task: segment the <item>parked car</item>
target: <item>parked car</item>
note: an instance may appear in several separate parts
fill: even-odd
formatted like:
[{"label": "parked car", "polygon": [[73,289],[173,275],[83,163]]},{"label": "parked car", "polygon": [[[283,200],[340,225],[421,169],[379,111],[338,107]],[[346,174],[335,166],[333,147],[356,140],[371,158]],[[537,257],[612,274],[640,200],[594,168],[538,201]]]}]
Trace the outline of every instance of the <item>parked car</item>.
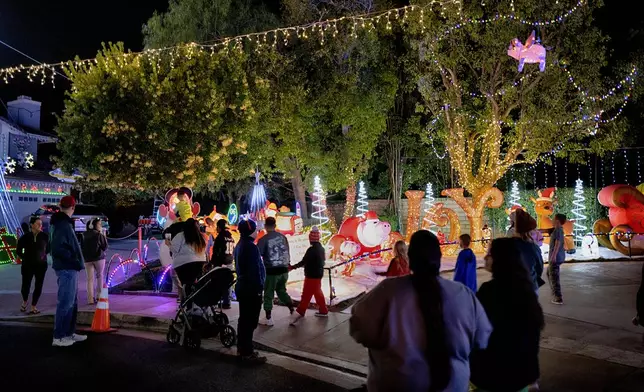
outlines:
[{"label": "parked car", "polygon": [[[97,206],[86,204],[77,204],[74,211],[72,218],[75,222],[75,231],[78,233],[84,233],[87,229],[87,223],[94,218],[100,218],[103,223],[102,225],[106,233],[109,232],[109,223],[107,217],[100,210]],[[39,216],[42,222],[44,233],[49,231],[50,220],[52,215],[60,210],[59,206],[55,204],[45,204],[32,214],[23,218],[22,225],[23,232],[29,231],[29,221],[32,216]]]}]

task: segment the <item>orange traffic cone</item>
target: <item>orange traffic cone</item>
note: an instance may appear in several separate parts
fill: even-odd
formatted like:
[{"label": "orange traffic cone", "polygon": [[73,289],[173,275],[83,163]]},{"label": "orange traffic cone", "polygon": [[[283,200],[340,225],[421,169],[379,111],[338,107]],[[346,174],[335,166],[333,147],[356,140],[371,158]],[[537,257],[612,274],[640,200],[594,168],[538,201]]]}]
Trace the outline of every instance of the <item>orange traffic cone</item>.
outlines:
[{"label": "orange traffic cone", "polygon": [[108,289],[105,284],[101,290],[99,298],[93,320],[91,327],[91,331],[99,333],[112,332],[117,330],[110,327],[110,319],[109,308],[108,293]]}]

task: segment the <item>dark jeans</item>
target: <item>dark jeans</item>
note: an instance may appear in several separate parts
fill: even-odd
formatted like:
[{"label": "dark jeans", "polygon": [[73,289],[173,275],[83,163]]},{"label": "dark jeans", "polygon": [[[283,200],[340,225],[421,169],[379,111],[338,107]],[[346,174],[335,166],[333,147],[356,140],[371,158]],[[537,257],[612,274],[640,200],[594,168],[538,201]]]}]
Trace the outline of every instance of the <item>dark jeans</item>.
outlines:
[{"label": "dark jeans", "polygon": [[560,281],[560,264],[555,262],[550,262],[548,268],[547,273],[552,295],[556,299],[562,299],[562,295]]},{"label": "dark jeans", "polygon": [[77,313],[78,271],[74,270],[55,270],[58,280],[58,287],[57,304],[55,317],[54,338],[59,339],[72,336],[75,332]]},{"label": "dark jeans", "polygon": [[[184,264],[176,268],[175,271],[184,289],[185,295],[186,299],[191,293],[195,282],[203,273],[203,267],[206,262],[192,262],[190,263]],[[192,303],[187,303],[188,307],[190,307]]]},{"label": "dark jeans", "polygon": [[21,268],[22,282],[21,293],[24,302],[27,302],[33,278],[35,277],[35,284],[32,299],[32,306],[36,306],[41,295],[45,276],[48,267],[46,263],[42,265],[32,266],[22,264]]},{"label": "dark jeans", "polygon": [[258,324],[260,314],[262,305],[262,292],[253,292],[236,292],[239,305],[238,334],[237,346],[239,355],[245,356],[250,355],[254,352],[253,343],[253,333]]}]

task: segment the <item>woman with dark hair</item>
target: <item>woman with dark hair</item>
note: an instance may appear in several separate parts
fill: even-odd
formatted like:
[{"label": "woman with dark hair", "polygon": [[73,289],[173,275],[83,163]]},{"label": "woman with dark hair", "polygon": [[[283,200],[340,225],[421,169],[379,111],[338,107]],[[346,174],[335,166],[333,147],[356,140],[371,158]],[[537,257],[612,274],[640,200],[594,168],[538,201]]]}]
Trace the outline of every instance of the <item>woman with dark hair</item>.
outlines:
[{"label": "woman with dark hair", "polygon": [[31,286],[31,282],[35,277],[35,284],[32,298],[30,314],[38,314],[37,304],[42,291],[45,275],[48,267],[47,260],[47,255],[49,252],[49,238],[46,234],[42,232],[42,222],[40,218],[33,215],[30,219],[30,231],[21,236],[17,243],[16,251],[22,262],[21,267],[22,283],[21,292],[23,300],[20,310],[24,313],[27,308],[28,298]]},{"label": "woman with dark hair", "polygon": [[353,306],[350,322],[350,333],[355,340],[369,349],[369,372],[367,382],[367,391],[443,391],[466,392],[469,387],[469,355],[474,348],[486,348],[491,326],[484,311],[472,291],[459,283],[444,279],[439,276],[441,253],[439,242],[435,235],[423,229],[412,235],[408,252],[412,275],[385,279]]},{"label": "woman with dark hair", "polygon": [[201,274],[206,261],[206,243],[204,237],[199,228],[198,222],[195,219],[191,218],[184,222],[182,232],[179,233],[170,241],[166,239],[166,244],[170,247],[170,251],[173,259],[172,266],[184,288],[184,292],[187,297],[190,293],[192,285]]},{"label": "woman with dark hair", "polygon": [[492,280],[483,284],[476,295],[484,308],[494,329],[488,343],[487,349],[474,352],[470,358],[471,382],[483,391],[505,391],[512,392],[528,390],[528,386],[536,382],[540,375],[538,358],[540,334],[544,326],[544,315],[534,291],[534,287],[525,264],[520,259],[519,242],[511,238],[501,238],[493,241],[486,257],[486,264],[492,273]]}]

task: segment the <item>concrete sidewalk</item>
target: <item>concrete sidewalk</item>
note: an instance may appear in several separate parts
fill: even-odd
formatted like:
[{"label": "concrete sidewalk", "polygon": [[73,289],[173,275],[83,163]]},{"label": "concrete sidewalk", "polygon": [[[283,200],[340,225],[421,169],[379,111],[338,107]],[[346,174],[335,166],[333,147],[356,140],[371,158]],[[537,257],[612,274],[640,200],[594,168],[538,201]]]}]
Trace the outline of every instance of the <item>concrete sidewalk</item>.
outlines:
[{"label": "concrete sidewalk", "polygon": [[[542,347],[549,356],[565,355],[585,358],[631,368],[644,369],[644,345],[642,341],[643,328],[633,326],[630,321],[634,314],[635,298],[642,266],[640,262],[567,263],[561,268],[562,283],[566,305],[560,306],[551,304],[547,285],[541,289],[541,302],[545,312],[547,325],[543,335]],[[366,350],[349,336],[350,308],[340,312],[334,312],[326,319],[313,317],[312,310],[296,327],[288,326],[289,316],[286,307],[276,306],[273,312],[275,327],[259,326],[255,334],[255,342],[267,350],[361,375],[365,375],[368,358]],[[177,307],[175,298],[144,296],[110,295],[110,308],[114,326],[165,332],[170,319],[174,316]],[[25,316],[19,312],[19,268],[15,266],[0,266],[0,319],[7,321],[27,321],[53,323],[53,315],[55,308],[55,276],[51,270],[48,274],[45,293],[39,306],[44,313],[37,316]],[[90,324],[94,308],[81,304],[80,324]],[[233,302],[233,309],[226,311],[234,327],[238,316],[237,304]],[[489,279],[489,273],[479,269],[479,284]],[[80,302],[85,303],[84,283],[81,284]],[[451,273],[444,273],[445,278],[451,278]]]}]

